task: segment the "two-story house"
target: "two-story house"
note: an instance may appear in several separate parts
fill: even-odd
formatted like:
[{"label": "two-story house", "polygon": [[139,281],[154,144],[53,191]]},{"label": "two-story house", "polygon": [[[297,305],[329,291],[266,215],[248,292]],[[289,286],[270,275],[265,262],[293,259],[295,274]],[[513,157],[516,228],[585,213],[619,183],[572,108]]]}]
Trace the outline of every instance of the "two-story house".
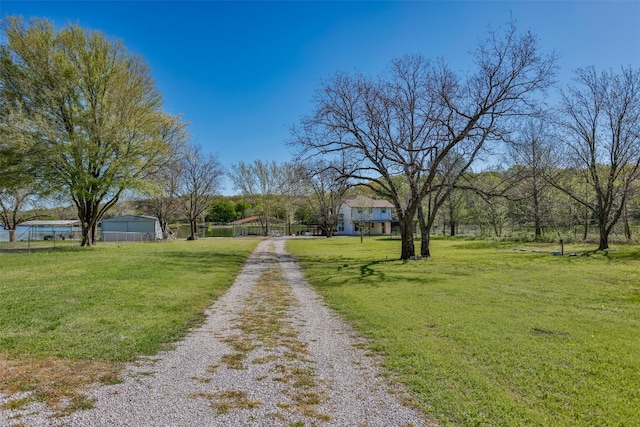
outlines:
[{"label": "two-story house", "polygon": [[391,234],[391,226],[393,205],[389,201],[372,199],[364,196],[359,195],[357,196],[351,196],[344,201],[339,209],[339,217],[337,227],[337,234],[350,235],[359,235],[361,231],[369,235],[387,235]]}]

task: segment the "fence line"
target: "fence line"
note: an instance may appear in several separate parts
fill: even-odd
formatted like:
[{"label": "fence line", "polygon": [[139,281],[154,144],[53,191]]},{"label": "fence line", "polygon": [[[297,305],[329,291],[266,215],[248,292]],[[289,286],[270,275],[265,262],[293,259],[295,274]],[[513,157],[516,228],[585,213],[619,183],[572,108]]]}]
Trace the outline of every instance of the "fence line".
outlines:
[{"label": "fence line", "polygon": [[[501,231],[500,235],[496,236],[495,230],[490,225],[466,224],[461,224],[456,227],[456,235],[460,236],[483,237],[498,237],[520,239],[533,239],[535,234],[533,228],[529,226],[525,227],[504,227]],[[551,240],[555,241],[561,239],[568,241],[582,241],[597,242],[599,239],[599,227],[595,225],[590,225],[588,230],[586,239],[584,239],[584,230],[583,225],[561,227],[551,226],[544,226],[542,229],[542,236],[543,240]],[[629,242],[625,235],[623,225],[619,223],[611,232],[609,238],[611,242]],[[640,241],[640,225],[634,225],[630,227],[631,235],[631,241],[636,242]],[[442,227],[432,229],[432,235],[449,235],[450,231],[449,227],[443,230]]]},{"label": "fence line", "polygon": [[142,242],[151,241],[155,240],[153,233],[145,232],[117,232],[119,231],[106,232],[102,231],[98,240],[105,242],[118,242],[122,243],[133,242]]}]

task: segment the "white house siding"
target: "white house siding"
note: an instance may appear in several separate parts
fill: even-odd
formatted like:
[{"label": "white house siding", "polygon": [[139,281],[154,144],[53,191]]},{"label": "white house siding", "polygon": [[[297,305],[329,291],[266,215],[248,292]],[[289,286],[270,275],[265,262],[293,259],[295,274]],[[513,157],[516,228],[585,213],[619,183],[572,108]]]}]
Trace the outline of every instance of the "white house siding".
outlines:
[{"label": "white house siding", "polygon": [[386,201],[372,199],[362,196],[358,196],[347,199],[342,205],[339,210],[340,219],[339,220],[337,234],[354,235],[361,233],[357,226],[360,221],[364,222],[366,233],[373,235],[389,235],[391,232],[391,222],[393,205]]}]

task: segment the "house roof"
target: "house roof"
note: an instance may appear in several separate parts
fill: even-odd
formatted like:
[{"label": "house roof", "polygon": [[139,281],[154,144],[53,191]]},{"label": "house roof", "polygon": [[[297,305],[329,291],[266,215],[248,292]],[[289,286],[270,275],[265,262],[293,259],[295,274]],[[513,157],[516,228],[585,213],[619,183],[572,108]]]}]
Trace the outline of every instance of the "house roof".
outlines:
[{"label": "house roof", "polygon": [[76,219],[77,220],[32,220],[23,222],[19,225],[24,226],[66,226],[81,225],[80,221]]},{"label": "house roof", "polygon": [[393,204],[385,200],[376,199],[372,199],[368,197],[360,195],[355,196],[351,196],[346,199],[344,203],[353,208],[394,208]]},{"label": "house roof", "polygon": [[[242,224],[256,222],[260,222],[261,217],[259,216],[252,216],[246,218],[234,221],[233,222],[232,224]],[[285,223],[286,221],[275,218],[269,218],[269,222],[272,223]]]},{"label": "house roof", "polygon": [[258,216],[253,216],[245,218],[239,220],[233,221],[233,224],[241,224],[254,222],[258,221],[260,217]]},{"label": "house roof", "polygon": [[121,215],[123,216],[119,216],[107,218],[102,219],[102,222],[117,222],[138,221],[149,220],[153,221],[157,221],[157,217],[144,215]]}]

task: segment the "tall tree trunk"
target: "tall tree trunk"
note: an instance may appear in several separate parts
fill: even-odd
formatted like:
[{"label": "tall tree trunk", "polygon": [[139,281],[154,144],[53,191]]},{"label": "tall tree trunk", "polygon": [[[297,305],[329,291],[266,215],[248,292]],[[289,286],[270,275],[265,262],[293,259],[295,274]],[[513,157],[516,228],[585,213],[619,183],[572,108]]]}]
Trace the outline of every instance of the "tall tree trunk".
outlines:
[{"label": "tall tree trunk", "polygon": [[540,242],[542,239],[542,228],[539,221],[537,219],[535,222],[535,234],[534,239],[536,242]]},{"label": "tall tree trunk", "polygon": [[162,218],[159,218],[159,222],[163,238],[163,239],[167,239],[168,238],[167,225],[168,225],[166,219]]},{"label": "tall tree trunk", "polygon": [[542,240],[542,221],[541,206],[540,195],[538,190],[537,177],[538,176],[534,175],[533,180],[533,204],[534,226],[535,230],[534,235],[534,239],[537,243]]},{"label": "tall tree trunk", "polygon": [[94,233],[92,227],[84,221],[82,223],[82,239],[81,246],[84,247],[90,247],[94,245],[95,243],[94,239],[95,241]]},{"label": "tall tree trunk", "polygon": [[624,229],[625,237],[627,240],[631,240],[632,239],[632,235],[631,228],[627,217],[624,220]]},{"label": "tall tree trunk", "polygon": [[629,220],[628,211],[626,203],[625,202],[623,213],[623,217],[624,231],[625,237],[628,241],[632,239],[632,234],[630,225]]},{"label": "tall tree trunk", "polygon": [[456,235],[456,231],[455,210],[455,206],[453,203],[452,196],[449,196],[450,201],[449,204],[448,214],[449,218],[449,226],[450,236],[454,236]]},{"label": "tall tree trunk", "polygon": [[430,229],[425,218],[424,211],[421,203],[417,208],[417,213],[421,234],[421,238],[420,255],[423,257],[430,257]]},{"label": "tall tree trunk", "polygon": [[265,236],[269,236],[270,232],[269,215],[269,204],[268,197],[264,196],[265,210]]},{"label": "tall tree trunk", "polygon": [[539,243],[542,239],[542,218],[540,202],[538,196],[537,190],[534,190],[533,204],[534,212],[534,240]]},{"label": "tall tree trunk", "polygon": [[190,221],[190,235],[188,239],[189,240],[196,240],[198,239],[197,232],[197,221]]},{"label": "tall tree trunk", "polygon": [[609,248],[608,241],[609,234],[612,228],[613,227],[606,227],[609,219],[609,213],[604,207],[604,203],[599,201],[597,207],[596,216],[598,221],[599,231],[599,245],[598,250],[604,250]]},{"label": "tall tree trunk", "polygon": [[78,214],[82,229],[82,238],[81,247],[90,247],[95,245],[96,234],[98,218],[98,210],[99,204],[91,201],[81,201],[76,203],[78,210]]},{"label": "tall tree trunk", "polygon": [[599,245],[598,250],[602,250],[609,249],[608,241],[609,233],[605,223],[600,222],[599,239]]},{"label": "tall tree trunk", "polygon": [[585,212],[583,228],[583,240],[587,240],[589,228],[589,212],[588,208],[585,208]]},{"label": "tall tree trunk", "polygon": [[421,257],[425,258],[429,258],[430,256],[430,230],[428,229],[426,233],[421,237]]},{"label": "tall tree trunk", "polygon": [[413,238],[413,232],[414,228],[413,223],[413,215],[406,214],[399,218],[400,224],[400,231],[402,244],[401,253],[401,259],[406,260],[415,257],[415,250]]},{"label": "tall tree trunk", "polygon": [[91,237],[92,245],[94,245],[96,243],[97,239],[97,234],[98,222],[98,218],[94,219],[91,229]]},{"label": "tall tree trunk", "polygon": [[327,216],[321,219],[320,227],[319,227],[321,231],[325,233],[326,237],[328,238],[332,237],[333,233],[334,224],[332,216],[327,215]]},{"label": "tall tree trunk", "polygon": [[16,230],[14,226],[13,228],[12,228],[8,230],[9,234],[9,242],[15,242],[16,240]]}]

